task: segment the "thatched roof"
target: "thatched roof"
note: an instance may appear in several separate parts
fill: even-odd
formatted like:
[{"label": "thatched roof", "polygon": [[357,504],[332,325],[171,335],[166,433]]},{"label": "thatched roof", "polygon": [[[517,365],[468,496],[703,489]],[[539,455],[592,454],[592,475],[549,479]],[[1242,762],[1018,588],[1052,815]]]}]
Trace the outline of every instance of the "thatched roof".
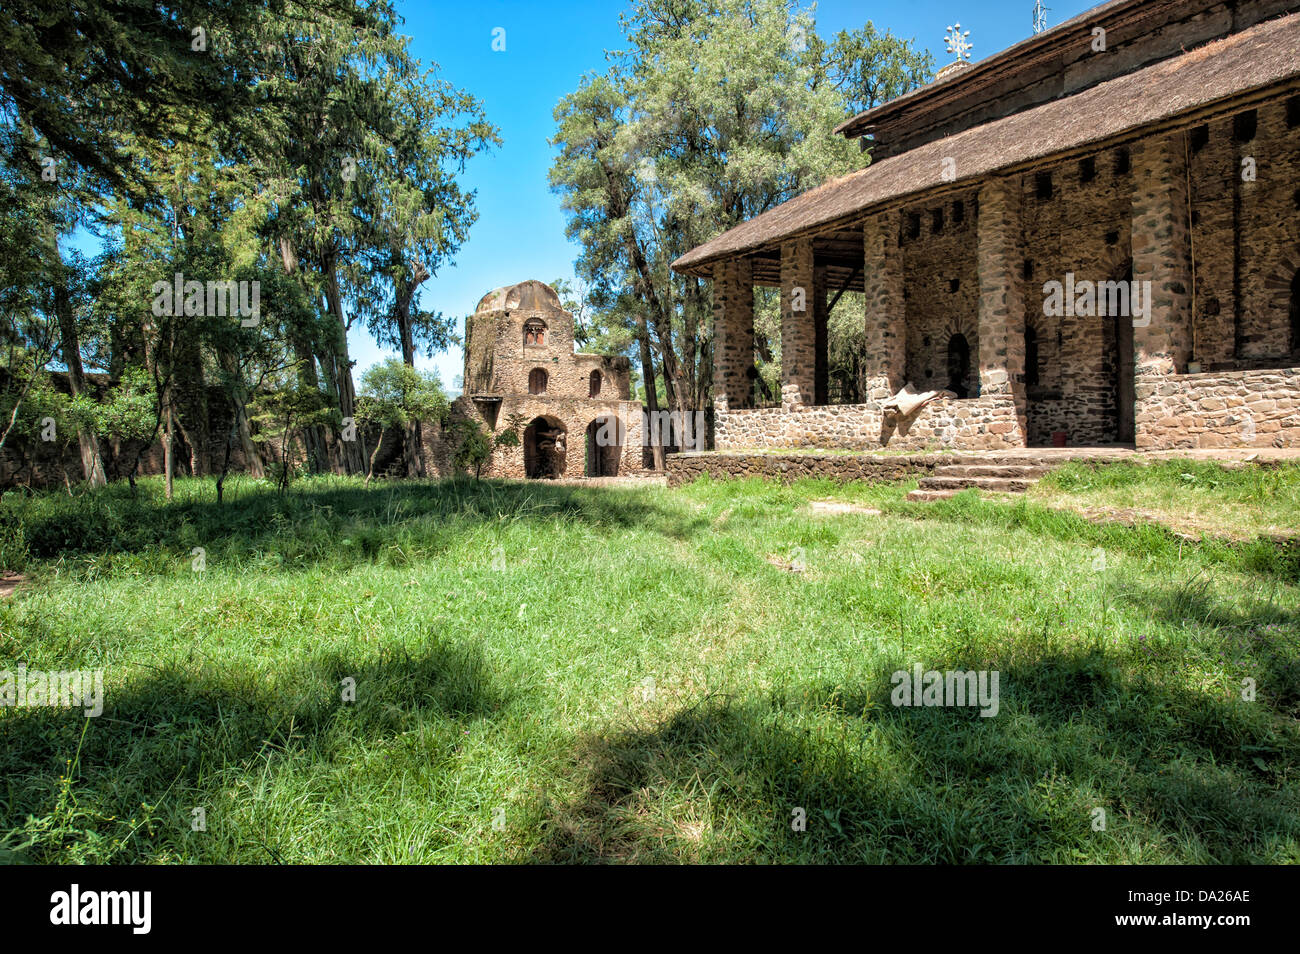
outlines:
[{"label": "thatched roof", "polygon": [[[846,224],[871,210],[928,192],[967,188],[990,176],[1112,142],[1134,138],[1135,133],[1187,125],[1228,108],[1242,108],[1244,102],[1300,85],[1300,13],[1269,21],[1064,98],[972,128],[881,161],[805,193],[731,229],[680,257],[672,266],[678,272],[709,276],[713,262],[770,249],[793,237],[817,234]],[[943,179],[946,157],[955,159],[956,180]]]}]

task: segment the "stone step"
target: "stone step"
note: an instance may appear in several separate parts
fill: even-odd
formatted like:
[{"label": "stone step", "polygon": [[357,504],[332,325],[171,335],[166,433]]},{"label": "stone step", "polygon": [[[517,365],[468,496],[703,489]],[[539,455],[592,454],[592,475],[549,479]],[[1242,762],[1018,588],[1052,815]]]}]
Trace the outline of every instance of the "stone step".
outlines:
[{"label": "stone step", "polygon": [[935,467],[933,475],[939,477],[981,477],[1032,478],[1041,477],[1049,471],[1046,466],[1005,463],[982,463],[980,464],[944,464]]},{"label": "stone step", "polygon": [[920,502],[933,501],[945,499],[955,496],[958,491],[954,490],[933,490],[917,489],[910,491],[906,496],[904,500],[914,502]]},{"label": "stone step", "polygon": [[1016,478],[985,476],[962,477],[930,476],[919,479],[918,489],[929,490],[949,490],[958,491],[971,488],[987,491],[1016,493],[1025,491],[1037,482],[1037,478]]},{"label": "stone step", "polygon": [[1036,456],[978,456],[957,454],[949,456],[945,455],[942,462],[936,465],[940,467],[955,466],[978,466],[1041,467],[1049,469],[1062,463],[1061,459],[1052,459]]}]

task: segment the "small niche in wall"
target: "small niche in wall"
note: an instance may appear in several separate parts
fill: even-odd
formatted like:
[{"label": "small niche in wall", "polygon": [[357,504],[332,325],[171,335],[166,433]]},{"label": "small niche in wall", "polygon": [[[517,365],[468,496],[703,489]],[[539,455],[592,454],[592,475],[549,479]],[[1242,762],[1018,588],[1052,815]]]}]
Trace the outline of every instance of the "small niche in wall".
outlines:
[{"label": "small niche in wall", "polygon": [[949,281],[949,292],[954,293],[958,292],[960,285],[960,280],[954,278]]},{"label": "small niche in wall", "polygon": [[1086,157],[1080,160],[1079,167],[1079,179],[1081,183],[1088,183],[1093,181],[1096,176],[1096,165],[1094,157]]},{"label": "small niche in wall", "polygon": [[1199,153],[1208,144],[1210,136],[1210,132],[1208,124],[1203,124],[1191,130],[1190,137],[1190,146],[1193,153]]},{"label": "small niche in wall", "polygon": [[1300,95],[1289,97],[1286,103],[1286,119],[1287,127],[1292,129],[1300,126]]},{"label": "small niche in wall", "polygon": [[1032,279],[1034,270],[1034,261],[1027,259],[1022,262],[1022,278],[1026,280]]},{"label": "small niche in wall", "polygon": [[1105,237],[1105,241],[1108,246],[1115,246],[1119,240],[1119,232],[1115,230],[1106,232]]},{"label": "small niche in wall", "polygon": [[1131,169],[1131,158],[1129,149],[1125,147],[1117,150],[1115,156],[1114,171],[1116,175],[1127,175]]},{"label": "small niche in wall", "polygon": [[931,211],[931,233],[937,235],[943,232],[945,224],[944,212],[942,208],[938,208]]},{"label": "small niche in wall", "polygon": [[963,223],[965,219],[965,204],[961,201],[953,202],[952,211],[952,222],[956,225]]},{"label": "small niche in wall", "polygon": [[1036,196],[1039,200],[1043,201],[1052,200],[1054,192],[1052,172],[1048,171],[1036,173],[1035,182]]},{"label": "small niche in wall", "polygon": [[1257,110],[1248,110],[1233,117],[1233,140],[1239,143],[1251,142],[1255,137],[1257,130]]},{"label": "small niche in wall", "polygon": [[921,227],[921,218],[919,213],[908,213],[906,232],[907,238],[915,240],[920,237]]}]

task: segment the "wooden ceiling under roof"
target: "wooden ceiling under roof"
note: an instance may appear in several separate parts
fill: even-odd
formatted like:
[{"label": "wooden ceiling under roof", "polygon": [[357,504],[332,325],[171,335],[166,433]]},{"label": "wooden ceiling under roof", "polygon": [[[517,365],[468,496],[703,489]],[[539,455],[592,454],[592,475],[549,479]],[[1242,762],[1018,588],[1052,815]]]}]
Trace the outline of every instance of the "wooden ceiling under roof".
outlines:
[{"label": "wooden ceiling under roof", "polygon": [[[862,232],[858,230],[838,229],[813,237],[814,265],[827,268],[827,284],[833,293],[847,284],[846,291],[864,291],[862,271],[864,250]],[[753,256],[753,281],[755,285],[780,286],[780,256],[778,248],[759,252]]]}]

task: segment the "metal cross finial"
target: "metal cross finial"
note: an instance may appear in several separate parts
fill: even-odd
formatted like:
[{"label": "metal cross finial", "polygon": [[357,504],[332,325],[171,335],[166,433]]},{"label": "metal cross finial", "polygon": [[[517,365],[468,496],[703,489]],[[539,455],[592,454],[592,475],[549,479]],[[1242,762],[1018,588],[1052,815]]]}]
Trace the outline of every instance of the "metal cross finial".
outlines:
[{"label": "metal cross finial", "polygon": [[960,29],[960,23],[947,27],[945,40],[948,52],[956,55],[958,60],[969,60],[972,46],[966,39],[970,33],[969,29],[963,32]]},{"label": "metal cross finial", "polygon": [[1035,34],[1043,32],[1047,27],[1046,14],[1050,8],[1044,6],[1042,0],[1036,0],[1033,15],[1033,31]]}]

